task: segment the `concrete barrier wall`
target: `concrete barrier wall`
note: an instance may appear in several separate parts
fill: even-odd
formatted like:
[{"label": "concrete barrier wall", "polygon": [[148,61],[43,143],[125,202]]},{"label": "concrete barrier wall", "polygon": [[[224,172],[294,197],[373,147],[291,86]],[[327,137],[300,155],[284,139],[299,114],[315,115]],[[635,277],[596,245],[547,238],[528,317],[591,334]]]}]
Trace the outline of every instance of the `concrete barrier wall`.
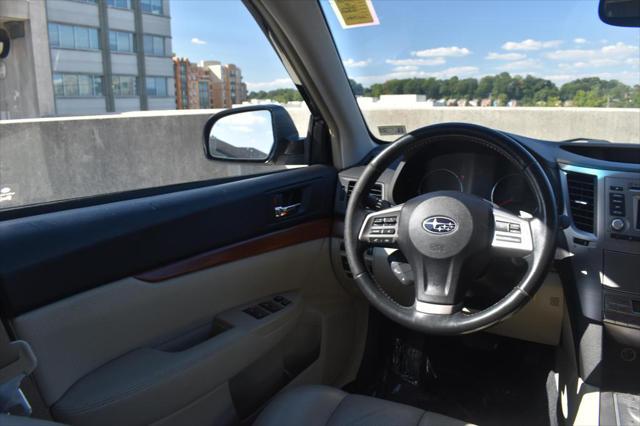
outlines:
[{"label": "concrete barrier wall", "polygon": [[444,122],[464,122],[473,123],[526,136],[548,140],[559,141],[575,138],[605,139],[611,142],[632,143],[640,143],[640,109],[570,108],[521,108],[493,107],[489,108],[471,107],[395,108],[377,107],[363,108],[363,113],[372,131],[379,137],[377,126],[384,125],[405,125],[408,132],[426,125]]},{"label": "concrete barrier wall", "polygon": [[[151,187],[273,170],[274,166],[209,161],[204,157],[201,136],[205,121],[215,110],[196,111],[164,111],[140,112],[101,116],[0,121],[0,209],[15,206]],[[427,124],[449,121],[472,122],[533,137],[554,140],[582,137],[600,138],[617,142],[640,143],[640,110],[525,108],[448,108],[395,108],[391,109],[367,108],[363,112],[375,134],[379,125],[405,125],[408,131]],[[309,115],[307,108],[293,107],[288,109],[301,135],[306,134]]]}]

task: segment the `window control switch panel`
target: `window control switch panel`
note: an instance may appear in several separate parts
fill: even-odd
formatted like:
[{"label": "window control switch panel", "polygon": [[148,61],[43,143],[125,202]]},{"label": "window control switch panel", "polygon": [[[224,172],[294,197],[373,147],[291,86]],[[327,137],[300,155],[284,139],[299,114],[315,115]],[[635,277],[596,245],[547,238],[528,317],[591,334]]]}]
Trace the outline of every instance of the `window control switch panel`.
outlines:
[{"label": "window control switch panel", "polygon": [[259,302],[251,306],[242,309],[242,312],[256,319],[260,319],[264,318],[268,316],[272,313],[275,313],[284,309],[292,303],[292,300],[281,295],[277,295],[265,300],[259,301]]}]

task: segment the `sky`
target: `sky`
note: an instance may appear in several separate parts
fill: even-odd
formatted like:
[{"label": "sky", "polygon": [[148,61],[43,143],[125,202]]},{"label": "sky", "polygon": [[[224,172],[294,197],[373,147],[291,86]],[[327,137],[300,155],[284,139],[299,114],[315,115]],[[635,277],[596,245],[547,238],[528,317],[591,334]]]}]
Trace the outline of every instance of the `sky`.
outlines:
[{"label": "sky", "polygon": [[[608,26],[600,21],[597,14],[597,0],[421,0],[372,0],[380,25],[343,29],[328,1],[321,0],[323,9],[349,77],[367,86],[394,78],[428,77],[447,78],[455,75],[461,78],[491,75],[506,71],[514,75],[532,75],[552,80],[558,85],[581,77],[596,76],[606,79],[617,79],[627,84],[640,84],[640,29]],[[171,0],[173,50],[179,56],[186,56],[192,61],[214,59],[240,66],[249,90],[269,90],[292,85],[287,73],[251,16],[238,0]]]}]

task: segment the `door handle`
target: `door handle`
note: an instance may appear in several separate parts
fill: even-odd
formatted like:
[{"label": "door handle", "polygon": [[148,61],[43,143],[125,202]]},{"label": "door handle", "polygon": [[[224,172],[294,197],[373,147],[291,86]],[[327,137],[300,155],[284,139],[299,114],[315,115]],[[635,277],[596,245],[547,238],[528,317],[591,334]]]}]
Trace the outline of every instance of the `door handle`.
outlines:
[{"label": "door handle", "polygon": [[301,205],[301,203],[295,203],[285,206],[275,206],[274,209],[274,214],[275,218],[281,218],[289,216],[297,211],[298,209]]}]

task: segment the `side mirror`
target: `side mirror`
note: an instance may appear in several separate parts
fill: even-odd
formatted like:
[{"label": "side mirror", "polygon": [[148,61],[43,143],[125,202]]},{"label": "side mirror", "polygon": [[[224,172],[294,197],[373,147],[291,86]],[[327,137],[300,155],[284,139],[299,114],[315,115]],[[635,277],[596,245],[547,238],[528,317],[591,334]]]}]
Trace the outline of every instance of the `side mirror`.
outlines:
[{"label": "side mirror", "polygon": [[604,23],[615,26],[630,27],[640,27],[640,0],[600,0],[599,5],[599,17]]},{"label": "side mirror", "polygon": [[286,150],[288,155],[292,149],[290,145],[303,147],[303,143],[300,139],[294,123],[286,109],[278,105],[260,105],[235,108],[222,111],[209,118],[204,129],[204,145],[207,158],[217,160],[251,162],[275,162]]},{"label": "side mirror", "polygon": [[0,29],[0,59],[3,59],[7,57],[9,53],[10,49],[10,40],[9,33],[5,30],[1,28]]}]

